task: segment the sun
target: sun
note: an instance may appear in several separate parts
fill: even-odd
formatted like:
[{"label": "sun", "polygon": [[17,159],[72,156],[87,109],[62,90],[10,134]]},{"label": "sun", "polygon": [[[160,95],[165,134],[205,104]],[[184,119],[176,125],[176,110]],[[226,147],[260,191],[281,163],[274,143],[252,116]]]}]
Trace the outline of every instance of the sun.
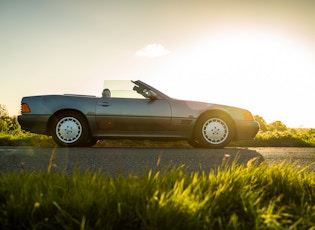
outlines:
[{"label": "sun", "polygon": [[[160,75],[165,76],[179,76],[167,78],[170,83],[168,91],[175,97],[180,98],[213,102],[247,108],[255,114],[261,115],[269,121],[280,120],[291,126],[299,126],[299,123],[305,123],[307,119],[311,120],[311,114],[300,114],[297,107],[309,108],[308,98],[312,98],[315,72],[314,67],[315,62],[313,50],[308,45],[294,36],[289,36],[284,34],[250,29],[252,30],[229,30],[211,34],[188,44],[171,57],[170,64]],[[298,121],[297,117],[303,120]]]},{"label": "sun", "polygon": [[[228,32],[212,37],[200,44],[200,47],[194,55],[199,56],[199,63],[195,63],[195,67],[199,69],[204,77],[200,80],[206,85],[218,96],[217,100],[253,109],[256,113],[263,114],[271,120],[276,119],[284,119],[291,124],[296,121],[298,114],[292,107],[294,103],[300,106],[309,107],[309,102],[307,99],[314,83],[313,77],[315,73],[314,68],[314,53],[303,43],[296,40],[292,37],[283,36],[279,34],[249,31],[245,32]],[[215,84],[218,87],[210,87]]]}]

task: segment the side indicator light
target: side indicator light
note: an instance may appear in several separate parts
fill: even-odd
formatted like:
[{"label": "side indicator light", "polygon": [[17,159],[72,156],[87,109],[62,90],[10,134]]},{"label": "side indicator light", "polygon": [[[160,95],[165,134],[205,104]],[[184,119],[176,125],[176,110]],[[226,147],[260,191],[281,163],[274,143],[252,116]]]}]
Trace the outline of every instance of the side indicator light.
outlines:
[{"label": "side indicator light", "polygon": [[24,103],[22,103],[21,106],[21,112],[23,113],[27,113],[31,112],[30,108],[29,108],[28,104]]}]

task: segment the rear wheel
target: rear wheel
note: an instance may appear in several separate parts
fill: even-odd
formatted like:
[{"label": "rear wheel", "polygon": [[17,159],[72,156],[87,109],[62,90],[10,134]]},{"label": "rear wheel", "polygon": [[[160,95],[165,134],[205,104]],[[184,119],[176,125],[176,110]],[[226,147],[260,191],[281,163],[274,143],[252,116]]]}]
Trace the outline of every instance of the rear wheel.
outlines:
[{"label": "rear wheel", "polygon": [[58,145],[66,147],[84,146],[89,138],[89,128],[83,115],[78,113],[70,112],[68,113],[63,113],[57,116],[53,119],[51,131],[53,139]]},{"label": "rear wheel", "polygon": [[194,145],[198,147],[213,148],[222,148],[229,144],[232,139],[234,130],[233,129],[233,124],[231,120],[227,115],[216,112],[215,112],[201,116],[196,125],[194,139],[194,141],[198,144]]}]

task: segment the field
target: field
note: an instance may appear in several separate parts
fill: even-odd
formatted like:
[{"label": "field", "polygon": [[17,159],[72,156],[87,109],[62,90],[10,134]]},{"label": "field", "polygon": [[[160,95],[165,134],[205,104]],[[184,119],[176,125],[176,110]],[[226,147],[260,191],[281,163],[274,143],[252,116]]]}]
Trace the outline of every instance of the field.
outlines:
[{"label": "field", "polygon": [[134,175],[110,177],[98,172],[76,170],[70,175],[63,173],[50,173],[49,171],[33,172],[7,173],[1,175],[0,186],[0,229],[7,229],[315,229],[315,173],[308,172],[307,168],[297,170],[295,166],[282,164],[269,166],[265,164],[258,165],[257,159],[253,159],[244,166],[224,163],[221,167],[207,174],[201,173],[185,174],[184,166],[173,169],[167,169],[157,172],[148,171],[139,176]]}]

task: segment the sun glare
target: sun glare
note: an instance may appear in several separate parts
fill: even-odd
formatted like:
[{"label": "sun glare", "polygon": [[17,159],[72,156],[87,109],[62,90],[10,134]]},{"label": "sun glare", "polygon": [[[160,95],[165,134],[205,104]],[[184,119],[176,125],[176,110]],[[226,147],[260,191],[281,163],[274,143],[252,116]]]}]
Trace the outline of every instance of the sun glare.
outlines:
[{"label": "sun glare", "polygon": [[[292,111],[292,104],[300,106],[309,106],[309,96],[312,91],[313,79],[315,75],[314,66],[314,54],[305,43],[296,40],[292,37],[279,34],[250,31],[237,32],[229,31],[209,36],[189,45],[190,48],[177,56],[177,63],[173,65],[176,70],[181,72],[181,85],[176,92],[172,88],[171,93],[176,97],[221,103],[247,108],[271,121],[283,119],[283,113],[287,114],[283,121],[291,125],[298,126],[298,124],[293,124],[297,116],[302,116],[296,111]],[[172,86],[178,84],[178,78],[173,78]],[[302,97],[304,100],[298,99]]]}]

